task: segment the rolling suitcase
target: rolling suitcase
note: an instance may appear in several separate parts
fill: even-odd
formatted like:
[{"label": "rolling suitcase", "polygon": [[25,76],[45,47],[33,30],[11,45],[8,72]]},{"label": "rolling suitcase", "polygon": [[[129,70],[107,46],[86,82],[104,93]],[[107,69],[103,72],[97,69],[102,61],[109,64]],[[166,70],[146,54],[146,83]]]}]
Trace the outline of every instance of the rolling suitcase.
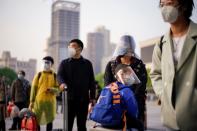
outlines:
[{"label": "rolling suitcase", "polygon": [[63,112],[63,131],[68,131],[68,114],[67,101],[67,91],[66,90],[62,93],[62,97],[64,98],[62,98]]}]

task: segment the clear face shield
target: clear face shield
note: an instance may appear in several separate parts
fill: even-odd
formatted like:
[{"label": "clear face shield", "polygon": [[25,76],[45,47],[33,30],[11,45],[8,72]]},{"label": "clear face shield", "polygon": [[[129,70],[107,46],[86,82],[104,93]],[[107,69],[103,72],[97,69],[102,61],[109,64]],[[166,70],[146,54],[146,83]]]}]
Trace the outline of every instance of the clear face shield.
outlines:
[{"label": "clear face shield", "polygon": [[45,60],[43,60],[42,63],[42,70],[47,71],[51,69],[52,65],[51,61]]},{"label": "clear face shield", "polygon": [[141,83],[141,82],[133,70],[129,65],[128,67],[122,68],[124,69],[120,69],[116,74],[116,77],[118,81],[125,85],[131,86],[129,85],[137,84]]},{"label": "clear face shield", "polygon": [[135,45],[136,45],[133,37],[129,35],[123,35],[120,39],[120,41],[117,45],[113,55],[114,58],[118,57],[116,56],[124,55],[129,51],[130,51],[135,54]]}]

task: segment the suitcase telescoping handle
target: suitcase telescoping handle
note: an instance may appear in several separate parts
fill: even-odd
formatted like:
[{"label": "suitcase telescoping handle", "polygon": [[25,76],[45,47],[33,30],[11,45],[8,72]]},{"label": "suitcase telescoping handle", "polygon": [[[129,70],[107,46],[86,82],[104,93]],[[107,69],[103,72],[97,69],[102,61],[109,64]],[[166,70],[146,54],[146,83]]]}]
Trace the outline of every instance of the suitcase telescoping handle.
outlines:
[{"label": "suitcase telescoping handle", "polygon": [[68,131],[68,109],[67,104],[68,106],[67,101],[67,86],[65,86],[65,89],[62,94],[62,98],[63,112],[63,131]]}]

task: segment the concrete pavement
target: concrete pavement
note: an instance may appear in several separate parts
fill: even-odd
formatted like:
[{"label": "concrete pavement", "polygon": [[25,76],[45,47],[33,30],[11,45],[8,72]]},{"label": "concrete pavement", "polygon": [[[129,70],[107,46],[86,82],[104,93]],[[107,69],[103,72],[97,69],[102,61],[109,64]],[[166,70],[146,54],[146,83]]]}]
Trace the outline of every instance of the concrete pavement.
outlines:
[{"label": "concrete pavement", "polygon": [[[160,106],[157,105],[155,101],[150,101],[152,102],[147,102],[147,131],[165,131],[165,128],[162,126],[160,118]],[[60,112],[59,114],[57,114],[56,118],[53,123],[53,129],[62,129],[63,125],[63,120],[62,122],[63,116]],[[11,127],[12,121],[10,118],[7,118],[6,121],[6,128],[7,130]],[[94,123],[93,121],[89,120],[88,119],[87,124],[88,131],[93,127]],[[45,131],[46,129],[46,127],[45,126],[41,126],[41,131]],[[75,122],[73,131],[77,131],[76,122]]]}]

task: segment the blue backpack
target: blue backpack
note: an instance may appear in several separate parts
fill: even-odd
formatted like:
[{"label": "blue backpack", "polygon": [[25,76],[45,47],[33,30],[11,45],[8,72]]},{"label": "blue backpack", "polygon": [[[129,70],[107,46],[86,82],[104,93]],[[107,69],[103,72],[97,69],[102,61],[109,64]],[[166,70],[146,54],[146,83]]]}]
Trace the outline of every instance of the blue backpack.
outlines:
[{"label": "blue backpack", "polygon": [[123,117],[125,109],[124,108],[124,104],[122,103],[121,96],[119,92],[115,94],[111,92],[110,85],[107,87],[106,87],[102,90],[96,105],[93,108],[91,113],[90,114],[90,119],[98,123],[99,123],[104,126],[113,126],[122,125],[123,123]]}]

